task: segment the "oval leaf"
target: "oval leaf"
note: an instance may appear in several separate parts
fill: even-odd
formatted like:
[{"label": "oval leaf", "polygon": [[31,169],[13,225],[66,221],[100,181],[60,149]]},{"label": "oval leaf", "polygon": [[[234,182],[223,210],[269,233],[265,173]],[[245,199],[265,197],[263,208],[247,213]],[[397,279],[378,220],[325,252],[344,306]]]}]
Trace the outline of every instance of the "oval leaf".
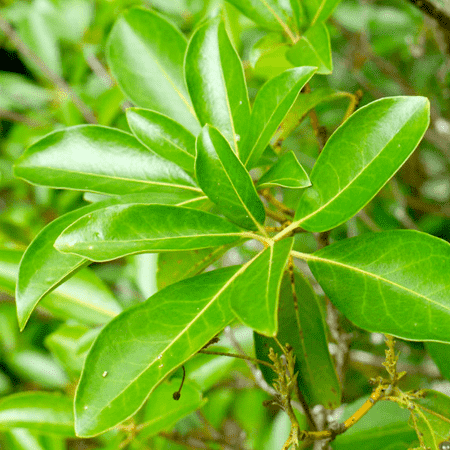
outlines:
[{"label": "oval leaf", "polygon": [[316,67],[300,67],[298,68],[289,69],[265,83],[258,93],[253,108],[250,120],[249,128],[240,151],[240,158],[247,167],[251,168],[255,166],[260,158],[264,150],[270,142],[271,138],[294,103],[303,86],[306,84],[316,71]]},{"label": "oval leaf", "polygon": [[141,144],[130,134],[108,127],[88,125],[81,125],[54,132],[46,136],[28,148],[15,164],[15,175],[32,183],[51,187],[90,191],[109,194],[126,194],[146,191],[157,186],[164,189],[185,190],[200,192],[195,183],[181,168],[151,152]]},{"label": "oval leaf", "polygon": [[[123,203],[149,203],[149,194],[133,194],[119,198],[110,199],[84,207],[66,214],[53,221],[40,231],[24,253],[20,262],[16,290],[16,300],[17,312],[20,328],[24,328],[31,313],[42,298],[62,283],[77,270],[88,262],[85,258],[70,254],[63,254],[56,250],[53,245],[58,236],[71,224],[84,215],[111,205]],[[72,305],[71,311],[75,314],[82,313],[81,318],[87,314],[83,311],[89,310],[87,316],[92,318],[88,323],[104,323],[116,315],[121,309],[114,299],[106,302],[104,296],[96,295],[92,296],[87,304],[79,304],[75,299],[72,303],[68,298],[73,298],[73,290],[71,286],[79,291],[79,282],[75,281],[68,287],[64,287],[61,292]],[[46,302],[46,307],[59,316],[58,310],[65,309],[60,299],[52,298]],[[172,194],[156,193],[160,202],[177,203],[180,199],[179,193]],[[86,323],[85,319],[81,322]]]},{"label": "oval leaf", "polygon": [[278,329],[278,318],[277,314],[280,284],[289,254],[293,244],[293,240],[289,238],[278,242],[261,252],[239,271],[239,276],[228,291],[230,300],[230,307],[241,322],[261,334],[269,336],[276,336]]},{"label": "oval leaf", "polygon": [[195,146],[195,137],[187,130],[183,126],[166,116],[157,112],[143,109],[133,108],[128,108],[126,111],[127,120],[131,130],[138,140],[154,152],[166,159],[175,163],[189,172],[194,172]]},{"label": "oval leaf", "polygon": [[297,43],[286,52],[287,59],[295,66],[317,66],[317,74],[330,74],[333,68],[332,64],[331,45],[328,30],[324,23],[319,23],[308,29],[305,34],[301,37]]},{"label": "oval leaf", "polygon": [[262,176],[258,182],[257,187],[259,189],[272,186],[277,186],[296,189],[308,187],[311,183],[307,174],[292,151],[289,151],[281,157],[277,163],[275,164]]},{"label": "oval leaf", "polygon": [[442,240],[424,233],[408,230],[395,230],[373,234],[368,234],[344,240],[324,248],[305,258],[318,282],[334,304],[356,325],[369,331],[391,334],[407,340],[450,342],[450,299],[448,295],[450,287],[450,244]]},{"label": "oval leaf", "polygon": [[74,436],[73,404],[71,399],[58,394],[43,392],[25,392],[14,394],[0,399],[0,429],[22,428],[26,428],[38,431],[45,434],[58,434],[70,437]]},{"label": "oval leaf", "polygon": [[[169,286],[155,294],[145,302],[127,310],[109,323],[100,333],[88,354],[76,395],[75,404],[76,432],[78,436],[92,436],[106,431],[134,414],[142,405],[155,388],[165,377],[197,352],[213,337],[233,320],[233,315],[229,309],[226,301],[221,300],[222,291],[231,283],[238,267],[229,267],[197,276]],[[175,401],[170,397],[166,401]]]},{"label": "oval leaf", "polygon": [[429,101],[423,97],[391,97],[375,101],[360,109],[335,131],[326,144],[310,175],[312,186],[304,191],[296,214],[296,224],[309,231],[319,232],[328,230],[337,226],[349,219],[367,204],[403,164],[417,146],[428,127],[429,119]]},{"label": "oval leaf", "polygon": [[84,216],[63,231],[54,244],[57,250],[82,256],[94,261],[105,261],[114,259],[130,254],[176,250],[187,250],[212,247],[238,241],[241,237],[241,229],[222,218],[206,212],[183,207],[152,204],[144,205],[126,204],[107,207]]},{"label": "oval leaf", "polygon": [[[293,347],[296,358],[296,369],[299,373],[298,381],[300,390],[303,394],[308,405],[322,404],[328,409],[333,409],[340,405],[341,390],[338,378],[328,348],[328,344],[326,336],[327,331],[321,307],[312,287],[303,277],[295,273],[295,288],[298,301],[298,317],[295,309],[290,278],[286,273],[281,283],[278,316],[279,329],[277,335],[278,341],[284,346],[287,342]],[[269,362],[269,349],[273,348],[277,352],[281,352],[275,340],[255,334],[255,349],[257,358]],[[270,369],[261,364],[260,368],[267,382],[271,385],[276,378],[276,374]]]},{"label": "oval leaf", "polygon": [[210,124],[217,128],[226,138],[237,155],[238,153],[238,142],[246,130],[250,114],[248,95],[241,62],[226,33],[223,23],[216,19],[203,25],[195,31],[189,43],[186,55],[185,69],[188,88],[197,115],[202,125]]},{"label": "oval leaf", "polygon": [[200,129],[186,89],[183,71],[183,64],[187,43],[181,32],[163,17],[151,10],[139,8],[133,8],[120,16],[116,22],[110,34],[107,46],[108,61],[112,72],[125,94],[138,106],[158,111],[172,118],[180,123],[190,131],[197,134]]},{"label": "oval leaf", "polygon": [[265,219],[265,213],[264,206],[257,194],[251,177],[226,140],[216,128],[206,125],[197,139],[195,168],[198,183],[211,200],[221,208],[221,212],[230,220],[245,228],[254,230],[258,229]]}]

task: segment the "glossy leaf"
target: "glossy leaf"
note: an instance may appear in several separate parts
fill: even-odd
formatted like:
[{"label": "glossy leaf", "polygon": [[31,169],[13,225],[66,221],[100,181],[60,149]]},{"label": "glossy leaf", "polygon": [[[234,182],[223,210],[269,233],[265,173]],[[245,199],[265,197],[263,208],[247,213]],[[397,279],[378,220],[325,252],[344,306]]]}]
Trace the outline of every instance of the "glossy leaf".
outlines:
[{"label": "glossy leaf", "polygon": [[317,74],[330,74],[333,68],[332,63],[331,47],[329,34],[326,25],[323,23],[317,23],[316,25],[308,29],[305,34],[301,36],[297,43],[286,52],[287,59],[295,66],[317,66]]},{"label": "glossy leaf", "polygon": [[287,24],[289,17],[286,12],[279,6],[279,2],[272,0],[226,0],[233,5],[245,15],[261,26],[267,29],[277,31],[282,31],[287,28]]},{"label": "glossy leaf", "polygon": [[295,101],[302,88],[314,74],[317,69],[313,67],[301,67],[297,68],[289,69],[268,81],[259,91],[254,103],[250,121],[248,134],[246,136],[240,151],[240,157],[246,166],[250,168],[254,167],[260,158],[264,150],[270,142],[273,135]]},{"label": "glossy leaf", "polygon": [[125,93],[137,106],[154,110],[171,117],[195,134],[199,132],[199,126],[194,113],[185,84],[183,70],[183,64],[187,43],[181,32],[163,17],[151,10],[139,8],[133,8],[119,16],[110,34],[107,49],[109,65],[114,76]]},{"label": "glossy leaf", "polygon": [[221,294],[233,280],[238,267],[231,267],[214,271],[179,282],[156,293],[145,302],[129,309],[113,320],[102,330],[88,354],[76,395],[75,405],[76,431],[78,436],[93,436],[111,428],[132,415],[139,409],[158,384],[170,373],[203,347],[207,342],[233,320],[233,316]]},{"label": "glossy leaf", "polygon": [[58,394],[43,392],[33,392],[29,391],[11,395],[0,399],[0,429],[8,429],[21,427],[46,433],[58,434],[70,437],[74,435],[73,405],[71,399]]},{"label": "glossy leaf", "polygon": [[128,108],[126,111],[127,120],[131,130],[138,140],[154,152],[166,159],[175,163],[187,171],[194,172],[195,144],[195,137],[181,125],[168,117],[155,111],[135,108]]},{"label": "glossy leaf", "polygon": [[391,334],[407,340],[450,342],[450,300],[448,296],[450,284],[450,244],[442,240],[427,234],[410,230],[394,230],[380,233],[368,234],[343,240],[324,248],[305,258],[315,277],[333,303],[356,325],[369,331]]},{"label": "glossy leaf", "polygon": [[141,192],[158,187],[165,189],[199,191],[194,182],[185,172],[176,165],[151,152],[131,135],[116,129],[101,126],[81,125],[54,132],[46,136],[28,148],[15,164],[15,175],[32,183],[51,187],[81,190],[120,195]]},{"label": "glossy leaf", "polygon": [[261,252],[241,269],[239,276],[228,291],[231,308],[239,320],[259,333],[269,336],[276,336],[279,324],[277,315],[280,284],[293,243],[292,239],[288,238],[278,242]]},{"label": "glossy leaf", "polygon": [[[298,303],[298,319],[294,305],[290,278],[287,274],[282,278],[278,311],[278,319],[279,327],[276,339],[284,346],[287,342],[293,347],[296,358],[296,370],[299,374],[298,381],[300,390],[303,394],[308,405],[322,404],[328,409],[333,409],[340,405],[341,391],[335,368],[330,355],[326,335],[327,331],[321,307],[312,287],[303,277],[297,274],[295,276],[295,286]],[[255,334],[255,349],[257,358],[269,362],[269,349],[273,348],[275,352],[280,353],[281,351],[274,339]],[[270,369],[262,365],[259,367],[270,386],[276,378],[276,374]]]},{"label": "glossy leaf", "polygon": [[349,219],[367,204],[402,165],[418,145],[429,124],[429,101],[423,97],[392,97],[375,101],[357,111],[329,138],[310,175],[312,186],[304,191],[296,214],[297,224],[309,231],[324,231],[335,227]]},{"label": "glossy leaf", "polygon": [[426,342],[426,348],[428,352],[439,369],[443,377],[450,381],[450,345],[436,342]]},{"label": "glossy leaf", "polygon": [[[414,431],[408,424],[409,411],[400,408],[397,404],[388,401],[378,402],[374,408],[373,406],[365,416],[333,441],[331,445],[334,450],[353,450],[357,449],[374,450],[386,449],[391,444],[398,441],[408,443],[402,447],[406,450],[413,445],[407,445],[417,441]],[[368,397],[364,397],[345,407],[343,417],[338,421],[342,422],[346,420],[359,409]]]},{"label": "glossy leaf", "polygon": [[298,189],[307,187],[311,185],[308,175],[298,161],[295,155],[291,150],[282,156],[260,179],[258,182],[257,187],[259,189],[272,186],[279,186],[281,187]]},{"label": "glossy leaf", "polygon": [[200,273],[218,259],[230,248],[235,244],[218,246],[214,249],[208,248],[189,251],[181,251],[163,252],[158,255],[157,285],[160,290],[169,285],[179,281],[196,275]]},{"label": "glossy leaf", "polygon": [[217,18],[204,24],[194,32],[189,43],[186,55],[185,70],[188,89],[197,115],[202,125],[209,124],[217,128],[226,138],[237,155],[238,153],[238,142],[246,131],[250,114],[248,95],[242,66],[239,56],[230,41],[223,25]]},{"label": "glossy leaf", "polygon": [[241,237],[241,229],[222,218],[202,211],[189,208],[175,206],[151,204],[146,205],[130,204],[110,206],[83,216],[63,231],[54,244],[57,250],[82,256],[94,261],[105,261],[115,259],[130,254],[176,250],[188,250],[212,247],[238,241]]},{"label": "glossy leaf", "polygon": [[416,405],[415,409],[411,411],[412,419],[412,425],[420,435],[419,442],[421,439],[425,447],[434,450],[443,450],[439,445],[443,442],[449,442],[450,438],[450,420],[449,416],[450,406],[450,397],[439,392],[428,389],[422,391],[424,398],[413,401]]},{"label": "glossy leaf", "polygon": [[310,27],[317,23],[325,22],[332,13],[341,0],[308,0],[302,3],[304,6],[309,19]]},{"label": "glossy leaf", "polygon": [[195,168],[198,183],[211,200],[220,208],[222,213],[230,220],[245,228],[254,230],[258,229],[265,219],[265,213],[264,206],[257,194],[251,177],[226,140],[218,130],[206,124],[197,140]]}]

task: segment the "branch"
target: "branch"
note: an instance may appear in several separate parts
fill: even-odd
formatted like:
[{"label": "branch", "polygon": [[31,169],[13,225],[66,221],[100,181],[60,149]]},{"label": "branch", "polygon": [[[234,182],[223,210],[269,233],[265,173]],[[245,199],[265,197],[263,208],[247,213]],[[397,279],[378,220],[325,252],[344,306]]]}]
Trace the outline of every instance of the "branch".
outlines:
[{"label": "branch", "polygon": [[412,4],[419,9],[437,21],[439,26],[443,29],[450,31],[450,17],[440,10],[434,6],[432,2],[428,0],[409,0],[411,4]]}]

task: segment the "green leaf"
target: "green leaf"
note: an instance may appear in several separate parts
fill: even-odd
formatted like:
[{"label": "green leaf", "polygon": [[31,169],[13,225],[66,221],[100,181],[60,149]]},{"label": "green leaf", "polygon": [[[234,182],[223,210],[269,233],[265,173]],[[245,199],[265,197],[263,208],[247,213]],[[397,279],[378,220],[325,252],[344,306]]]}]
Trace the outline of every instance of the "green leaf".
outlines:
[{"label": "green leaf", "polygon": [[[387,401],[379,402],[366,413],[366,415],[344,433],[338,436],[332,443],[333,450],[353,450],[357,449],[372,450],[386,449],[391,444],[398,441],[410,444],[417,440],[414,432],[408,424],[408,411],[400,408],[397,404]],[[355,413],[369,397],[364,397],[345,407],[343,416],[339,422],[345,421]],[[404,449],[409,447],[405,444]]]},{"label": "green leaf", "polygon": [[[229,267],[197,276],[169,286],[155,294],[145,302],[127,310],[113,320],[102,330],[88,354],[76,395],[75,404],[76,432],[78,436],[93,436],[113,427],[134,414],[163,379],[197,352],[213,337],[234,319],[226,301],[222,299],[222,293],[232,282],[239,267]],[[171,397],[166,401],[174,401]]]},{"label": "green leaf", "polygon": [[267,29],[277,31],[282,31],[287,28],[287,24],[289,17],[286,12],[286,11],[281,8],[278,1],[270,0],[226,0],[233,5],[245,15],[261,26]]},{"label": "green leaf", "polygon": [[251,177],[226,140],[218,130],[206,124],[197,140],[195,166],[198,183],[211,200],[220,208],[222,213],[230,220],[247,229],[256,230],[264,223],[265,217],[264,205],[257,194]]},{"label": "green leaf", "polygon": [[443,377],[450,381],[450,345],[436,342],[427,342],[425,346],[428,352],[439,369]]},{"label": "green leaf", "polygon": [[419,441],[422,441],[425,447],[434,450],[442,450],[441,443],[450,441],[450,420],[449,416],[450,406],[450,397],[439,392],[428,389],[422,390],[424,397],[414,401],[416,407],[411,411],[412,421],[411,425],[413,425],[417,432],[420,433]]},{"label": "green leaf", "polygon": [[317,66],[317,74],[330,74],[333,68],[332,64],[332,60],[330,39],[327,27],[324,23],[318,23],[307,30],[305,34],[301,36],[297,43],[286,52],[287,59],[295,66]]},{"label": "green leaf", "polygon": [[242,65],[238,55],[230,41],[223,25],[217,18],[204,24],[195,31],[188,45],[185,63],[185,70],[188,89],[197,115],[202,125],[209,124],[217,128],[226,138],[237,155],[238,153],[238,143],[246,131],[250,114],[250,109],[247,90]]},{"label": "green leaf", "polygon": [[154,152],[166,159],[175,163],[184,169],[189,172],[194,172],[195,144],[195,137],[187,130],[183,126],[166,116],[157,112],[143,109],[133,108],[128,108],[126,111],[127,120],[131,130],[138,140]]},{"label": "green leaf", "polygon": [[293,244],[293,240],[289,238],[278,242],[261,252],[241,269],[238,277],[228,291],[229,295],[231,308],[239,320],[259,333],[269,336],[276,336],[279,324],[277,315],[280,284],[289,254]]},{"label": "green leaf", "polygon": [[325,22],[332,13],[341,0],[307,0],[302,3],[307,13],[309,20],[311,26],[318,23]]},{"label": "green leaf", "polygon": [[312,186],[304,191],[296,214],[294,223],[309,231],[324,231],[335,227],[349,219],[367,204],[402,165],[418,145],[428,126],[429,120],[429,101],[423,97],[391,97],[375,101],[357,111],[342,125],[334,133],[327,142],[310,175]]},{"label": "green leaf", "polygon": [[144,416],[142,422],[139,426],[140,428],[139,436],[136,438],[143,443],[143,440],[164,430],[169,430],[177,421],[202,407],[206,400],[203,400],[202,395],[195,383],[186,380],[183,384],[180,400],[175,401],[172,394],[177,391],[181,384],[181,378],[172,378],[170,382],[166,381],[160,384],[150,395],[144,408]]},{"label": "green leaf", "polygon": [[183,62],[187,44],[183,35],[176,27],[154,11],[140,8],[133,8],[120,16],[112,29],[107,46],[107,50],[109,65],[114,76],[125,93],[137,106],[158,111],[174,119],[194,134],[198,134],[199,126],[190,102],[184,79],[183,68]]},{"label": "green leaf", "polygon": [[32,183],[57,188],[63,188],[119,195],[141,192],[158,187],[165,189],[199,191],[192,179],[175,164],[149,151],[130,134],[108,127],[88,125],[80,125],[51,133],[28,148],[15,164],[15,175]]},{"label": "green leaf", "polygon": [[369,331],[391,334],[407,340],[450,342],[450,300],[448,296],[450,284],[450,243],[427,234],[410,230],[394,230],[375,234],[371,233],[337,242],[316,252],[312,255],[304,255],[315,277],[325,292],[342,313],[358,326]]},{"label": "green leaf", "polygon": [[279,186],[281,187],[298,189],[307,187],[311,185],[308,175],[298,161],[293,151],[289,151],[282,156],[277,163],[270,168],[260,179],[257,184],[257,189],[274,186]]},{"label": "green leaf", "polygon": [[[328,409],[333,409],[340,405],[341,391],[335,368],[328,350],[328,344],[326,336],[327,331],[321,307],[312,287],[302,276],[295,274],[295,288],[298,301],[298,317],[295,309],[290,278],[286,273],[281,284],[278,311],[278,319],[279,327],[276,339],[284,346],[287,342],[293,347],[296,358],[296,371],[299,372],[298,383],[308,405],[322,404]],[[268,354],[270,347],[280,354],[280,349],[274,339],[255,334],[255,350],[257,358],[269,362]],[[266,366],[261,365],[260,368],[267,382],[271,385],[276,378],[276,374]]]},{"label": "green leaf", "polygon": [[270,142],[273,135],[295,101],[302,88],[314,74],[317,69],[313,67],[301,67],[297,68],[289,69],[268,81],[259,91],[255,101],[250,119],[249,129],[240,151],[240,158],[248,168],[254,167],[257,163],[266,147]]},{"label": "green leaf", "polygon": [[136,204],[110,206],[85,215],[64,230],[57,239],[54,245],[57,250],[85,257],[94,261],[105,261],[115,259],[130,254],[176,250],[187,250],[212,247],[238,241],[243,234],[239,228],[222,218],[206,212],[183,207],[153,204],[144,205]]},{"label": "green leaf", "polygon": [[73,408],[72,399],[61,395],[47,392],[33,392],[29,391],[8,396],[0,399],[0,429],[5,430],[20,427],[38,431],[42,433],[58,434],[70,437],[74,437],[74,429]]},{"label": "green leaf", "polygon": [[236,244],[229,244],[227,245],[218,246],[214,249],[208,248],[189,251],[176,251],[159,253],[158,257],[157,284],[159,290],[171,284],[196,275],[200,273],[206,268],[212,264],[218,259],[230,248]]}]

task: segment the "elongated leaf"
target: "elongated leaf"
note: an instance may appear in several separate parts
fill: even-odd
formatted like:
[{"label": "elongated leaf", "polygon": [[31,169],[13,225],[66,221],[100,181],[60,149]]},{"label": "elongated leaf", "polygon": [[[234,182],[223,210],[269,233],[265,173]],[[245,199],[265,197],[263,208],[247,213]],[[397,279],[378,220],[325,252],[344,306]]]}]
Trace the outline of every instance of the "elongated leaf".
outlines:
[{"label": "elongated leaf", "polygon": [[[170,373],[192,356],[229,323],[233,320],[233,315],[227,304],[228,300],[222,300],[221,294],[232,281],[239,267],[229,267],[191,278],[169,286],[155,294],[145,302],[125,311],[106,326],[99,335],[87,357],[76,395],[75,404],[76,432],[78,436],[94,436],[114,426],[132,415],[145,401],[158,384]],[[171,397],[166,401],[175,401]]]},{"label": "elongated leaf", "polygon": [[[20,262],[16,292],[16,299],[17,311],[20,328],[24,328],[31,313],[41,299],[62,283],[77,270],[88,262],[85,258],[70,254],[63,254],[56,250],[53,245],[58,236],[71,224],[81,217],[91,212],[113,205],[121,203],[148,203],[152,195],[148,194],[133,194],[119,198],[113,198],[87,206],[71,212],[55,220],[46,226],[36,237],[26,250]],[[66,300],[73,305],[73,313],[85,315],[88,310],[87,316],[93,319],[89,323],[104,323],[121,310],[118,304],[113,300],[106,301],[104,297],[97,294],[90,297],[90,301],[86,304],[80,303],[78,307],[76,297],[72,303],[69,299],[73,298],[71,286],[62,289],[63,296],[67,295]],[[50,310],[57,313],[61,310],[67,309],[61,301],[56,298],[51,298],[46,304]],[[180,199],[178,193],[172,194],[158,193],[158,201],[170,203],[177,203]],[[79,281],[73,281],[72,286],[79,285]],[[80,289],[87,289],[85,285]]]},{"label": "elongated leaf", "polygon": [[330,38],[326,25],[323,23],[318,23],[307,30],[305,34],[301,37],[297,43],[286,52],[287,59],[295,66],[317,66],[317,74],[330,74],[332,71],[332,60]]},{"label": "elongated leaf", "polygon": [[200,273],[206,268],[217,260],[230,248],[235,244],[229,244],[216,247],[215,249],[208,248],[189,251],[176,251],[160,253],[158,257],[157,284],[159,290],[180,280],[194,276]]},{"label": "elongated leaf", "polygon": [[227,35],[223,24],[218,19],[214,19],[197,29],[190,40],[186,54],[185,69],[187,83],[191,99],[198,117],[202,125],[209,124],[217,128],[226,138],[237,155],[238,153],[238,143],[246,130],[250,114],[249,101],[241,62]]},{"label": "elongated leaf", "polygon": [[70,437],[74,436],[74,424],[72,399],[58,394],[43,392],[25,392],[14,394],[0,399],[0,429],[8,429],[20,427],[39,431],[42,433],[59,434]]},{"label": "elongated leaf", "polygon": [[120,16],[116,22],[111,32],[107,47],[109,66],[120,86],[127,96],[138,106],[158,111],[174,119],[196,135],[199,130],[199,126],[186,89],[183,71],[183,62],[187,44],[182,33],[164,18],[155,12],[147,9],[133,8]]},{"label": "elongated leaf", "polygon": [[428,389],[422,391],[424,398],[414,401],[416,408],[410,412],[413,417],[412,424],[420,436],[419,441],[422,441],[425,447],[434,450],[445,450],[442,444],[446,442],[450,445],[450,397],[439,392]]},{"label": "elongated leaf", "polygon": [[189,172],[194,172],[195,144],[195,137],[181,125],[168,117],[157,112],[143,109],[133,108],[129,108],[126,112],[128,123],[133,133],[140,141],[154,152],[167,159],[175,163]]},{"label": "elongated leaf", "polygon": [[[302,277],[297,274],[295,276],[295,286],[298,303],[298,320],[294,305],[290,277],[286,274],[283,278],[280,290],[280,297],[278,311],[278,318],[279,328],[277,336],[279,342],[284,346],[287,342],[293,347],[296,357],[296,369],[299,373],[298,381],[300,389],[309,405],[323,404],[328,409],[336,408],[340,404],[341,390],[335,369],[329,353],[324,319],[318,299],[315,294],[311,285]],[[270,347],[277,353],[281,352],[275,340],[255,333],[255,349],[257,358],[270,362],[268,356]],[[276,378],[276,374],[270,369],[262,365],[260,367],[267,382],[271,385]]]},{"label": "elongated leaf", "polygon": [[51,187],[93,191],[101,193],[122,195],[150,190],[157,186],[165,189],[199,191],[194,182],[185,172],[172,162],[166,160],[151,152],[136,140],[133,136],[119,130],[101,126],[82,125],[51,133],[30,147],[15,163],[15,175],[33,183]]},{"label": "elongated leaf", "polygon": [[331,136],[318,159],[310,175],[312,186],[305,190],[296,213],[297,224],[309,231],[324,231],[335,227],[349,219],[368,203],[408,158],[420,141],[429,124],[429,101],[423,97],[392,97],[375,101],[357,111]]},{"label": "elongated leaf", "polygon": [[279,326],[277,314],[280,284],[289,254],[293,244],[293,240],[289,238],[278,242],[260,253],[240,271],[239,276],[228,291],[231,308],[239,320],[259,333],[269,336],[276,336]]},{"label": "elongated leaf", "polygon": [[240,157],[246,166],[250,168],[254,167],[257,163],[266,147],[269,143],[273,135],[295,101],[302,88],[314,74],[317,68],[312,67],[301,67],[286,70],[286,71],[268,81],[260,90],[255,100],[250,120],[249,129],[240,151]]},{"label": "elongated leaf", "polygon": [[279,2],[272,0],[226,0],[233,5],[245,15],[261,26],[267,29],[277,31],[282,31],[286,28],[289,17],[287,13],[279,6]]},{"label": "elongated leaf", "polygon": [[290,151],[283,155],[276,164],[271,167],[268,172],[263,175],[258,182],[257,187],[259,189],[272,186],[281,186],[281,187],[298,189],[307,187],[311,185],[308,175],[298,161],[295,155],[292,151]]},{"label": "elongated leaf", "polygon": [[183,207],[152,204],[146,205],[126,204],[110,206],[86,215],[82,217],[63,231],[54,244],[56,249],[62,252],[71,253],[88,258],[94,261],[105,261],[121,257],[129,254],[177,250],[187,250],[212,247],[238,241],[241,237],[241,229],[222,218],[205,212]]},{"label": "elongated leaf", "polygon": [[325,292],[337,307],[353,322],[358,326],[369,331],[391,334],[409,340],[450,342],[450,299],[448,295],[450,284],[450,244],[440,239],[424,233],[408,230],[396,230],[373,234],[368,234],[341,241],[305,257],[313,273]]},{"label": "elongated leaf", "polygon": [[226,140],[216,128],[206,125],[197,139],[195,168],[198,181],[203,190],[214,203],[220,207],[222,213],[230,220],[245,228],[255,230],[264,223],[265,217],[264,205],[257,194],[251,178],[244,166],[235,154]]}]

